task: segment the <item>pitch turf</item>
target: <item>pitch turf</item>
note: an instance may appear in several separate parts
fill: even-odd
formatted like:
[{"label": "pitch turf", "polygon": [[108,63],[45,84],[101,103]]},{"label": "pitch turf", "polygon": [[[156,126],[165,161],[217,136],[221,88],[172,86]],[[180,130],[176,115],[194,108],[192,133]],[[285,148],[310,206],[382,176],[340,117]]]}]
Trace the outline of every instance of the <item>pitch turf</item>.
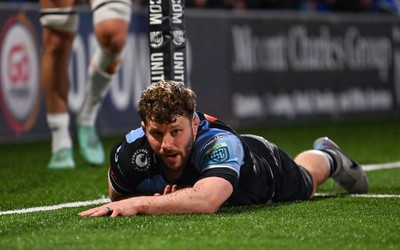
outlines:
[{"label": "pitch turf", "polygon": [[[400,249],[400,198],[334,197],[318,197],[311,201],[292,203],[230,208],[223,208],[215,215],[147,216],[108,218],[78,218],[77,213],[90,207],[66,208],[52,211],[18,214],[0,215],[0,249],[255,249]],[[22,144],[0,144],[0,211],[5,211],[78,201],[95,200],[107,194],[106,165],[96,168],[87,166],[75,149],[77,168],[73,170],[50,171],[46,167],[49,156],[50,146],[48,142]],[[400,161],[399,133],[400,121],[375,121],[354,123],[289,127],[275,127],[240,130],[244,133],[255,133],[265,136],[293,156],[301,150],[309,148],[317,137],[326,135],[332,138],[347,152],[362,164]],[[388,169],[368,172],[371,194],[391,194],[400,195],[400,169]],[[329,181],[320,188],[320,193],[343,192]],[[107,151],[118,138],[103,138]]]}]

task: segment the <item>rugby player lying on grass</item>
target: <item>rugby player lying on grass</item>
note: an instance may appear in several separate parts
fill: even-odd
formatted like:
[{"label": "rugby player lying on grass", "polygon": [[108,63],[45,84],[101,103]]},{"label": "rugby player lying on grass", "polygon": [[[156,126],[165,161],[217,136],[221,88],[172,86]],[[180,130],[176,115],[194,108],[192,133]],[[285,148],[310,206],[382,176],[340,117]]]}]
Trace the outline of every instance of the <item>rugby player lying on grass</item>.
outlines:
[{"label": "rugby player lying on grass", "polygon": [[196,111],[196,94],[183,84],[171,81],[161,81],[150,85],[142,94],[137,108],[142,121],[141,127],[128,133],[123,140],[113,147],[110,158],[109,181],[109,196],[113,202],[81,212],[80,216],[127,216],[141,214],[175,214],[214,213],[223,205],[229,206],[305,200],[312,198],[318,186],[331,177],[350,193],[368,193],[368,180],[360,165],[346,156],[333,141],[325,137],[316,140],[313,149],[302,152],[293,159],[275,145],[263,138],[256,135],[239,135],[223,121]]}]

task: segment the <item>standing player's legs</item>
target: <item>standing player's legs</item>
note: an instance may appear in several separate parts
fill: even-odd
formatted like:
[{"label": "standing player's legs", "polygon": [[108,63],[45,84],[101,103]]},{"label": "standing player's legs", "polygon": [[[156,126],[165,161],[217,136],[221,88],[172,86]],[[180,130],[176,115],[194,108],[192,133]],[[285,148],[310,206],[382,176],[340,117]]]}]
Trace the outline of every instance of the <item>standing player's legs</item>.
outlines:
[{"label": "standing player's legs", "polygon": [[48,167],[51,168],[73,168],[75,165],[72,153],[72,142],[69,131],[68,95],[69,87],[68,65],[74,37],[78,22],[78,17],[73,7],[75,0],[40,0],[40,5],[42,14],[40,20],[42,25],[43,47],[43,52],[41,60],[41,67],[40,71],[42,86],[44,90],[47,109],[47,120],[52,136],[52,155]]},{"label": "standing player's legs", "polygon": [[113,76],[117,73],[122,60],[122,52],[126,42],[131,15],[131,4],[130,0],[120,0],[116,1],[102,0],[92,0],[91,7],[93,18],[94,31],[99,45],[91,59],[88,71],[87,91],[83,105],[77,116],[77,129],[80,151],[85,160],[90,163],[96,165],[103,164],[105,159],[103,147],[96,132],[95,125],[96,118],[103,99],[107,93]]}]

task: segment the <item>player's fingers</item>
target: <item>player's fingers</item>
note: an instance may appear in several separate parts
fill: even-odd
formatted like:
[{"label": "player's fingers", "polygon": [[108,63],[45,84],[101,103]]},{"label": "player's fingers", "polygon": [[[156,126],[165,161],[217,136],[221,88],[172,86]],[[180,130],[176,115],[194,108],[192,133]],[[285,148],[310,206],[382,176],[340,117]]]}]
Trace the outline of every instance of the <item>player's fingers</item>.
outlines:
[{"label": "player's fingers", "polygon": [[88,212],[87,211],[83,211],[78,214],[80,216],[87,216],[88,214]]},{"label": "player's fingers", "polygon": [[163,192],[164,196],[165,194],[169,194],[171,191],[171,185],[167,185],[164,190],[164,194]]},{"label": "player's fingers", "polygon": [[174,192],[178,190],[178,186],[177,185],[173,185],[172,187],[172,191],[170,192]]},{"label": "player's fingers", "polygon": [[118,209],[114,209],[116,210],[113,210],[110,216],[110,217],[114,217],[113,218],[118,216],[119,214],[119,213]]},{"label": "player's fingers", "polygon": [[88,216],[92,214],[97,211],[98,211],[99,208],[97,207],[95,208],[94,208],[80,212],[79,215],[82,216]]},{"label": "player's fingers", "polygon": [[99,207],[98,210],[91,214],[90,216],[98,217],[99,216],[110,216],[113,212],[113,210],[109,207]]}]

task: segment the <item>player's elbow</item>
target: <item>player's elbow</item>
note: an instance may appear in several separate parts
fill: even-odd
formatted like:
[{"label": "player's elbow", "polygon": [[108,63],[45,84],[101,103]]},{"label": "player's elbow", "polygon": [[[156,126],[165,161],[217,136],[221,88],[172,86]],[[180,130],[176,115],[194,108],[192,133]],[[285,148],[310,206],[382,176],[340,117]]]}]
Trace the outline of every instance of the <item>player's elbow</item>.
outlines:
[{"label": "player's elbow", "polygon": [[221,206],[222,204],[220,202],[213,200],[209,199],[203,202],[201,208],[202,206],[202,213],[207,214],[213,214],[217,212]]},{"label": "player's elbow", "polygon": [[212,214],[216,213],[219,209],[221,207],[217,206],[210,206],[205,209],[205,214]]},{"label": "player's elbow", "polygon": [[111,201],[117,201],[122,199],[123,197],[123,196],[119,194],[113,189],[111,185],[109,185],[109,197]]},{"label": "player's elbow", "polygon": [[112,202],[117,201],[121,199],[121,196],[120,196],[115,193],[109,193],[109,197]]}]

